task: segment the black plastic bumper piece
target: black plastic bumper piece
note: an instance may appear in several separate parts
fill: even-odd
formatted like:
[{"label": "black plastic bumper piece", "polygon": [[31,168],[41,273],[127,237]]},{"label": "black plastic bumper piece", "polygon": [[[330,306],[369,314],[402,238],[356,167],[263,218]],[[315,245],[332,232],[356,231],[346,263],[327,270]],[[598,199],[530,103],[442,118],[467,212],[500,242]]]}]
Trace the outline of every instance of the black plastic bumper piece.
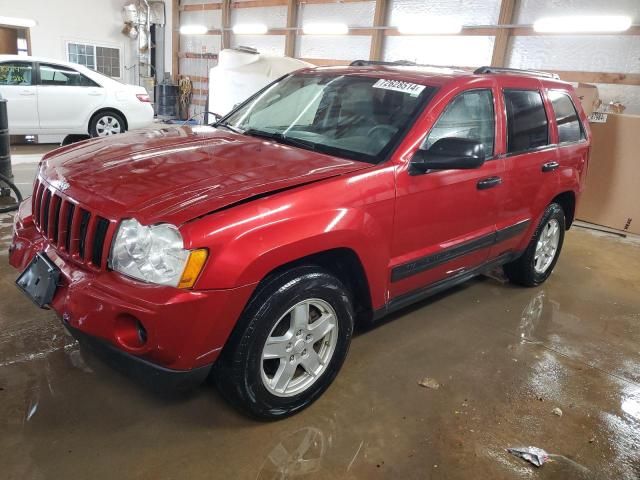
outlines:
[{"label": "black plastic bumper piece", "polygon": [[186,371],[169,369],[130,354],[119,349],[105,341],[87,334],[71,326],[63,321],[64,326],[78,341],[81,346],[93,352],[107,364],[143,385],[150,390],[162,393],[180,392],[191,389],[203,383],[211,371],[212,365],[207,365]]}]

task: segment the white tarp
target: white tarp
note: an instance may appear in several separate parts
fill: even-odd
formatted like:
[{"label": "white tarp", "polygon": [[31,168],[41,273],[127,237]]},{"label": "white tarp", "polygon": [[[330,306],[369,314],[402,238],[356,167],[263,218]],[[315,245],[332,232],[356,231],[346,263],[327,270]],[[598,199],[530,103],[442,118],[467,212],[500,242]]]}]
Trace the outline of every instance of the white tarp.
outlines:
[{"label": "white tarp", "polygon": [[275,56],[242,52],[237,50],[225,49],[220,52],[217,66],[212,68],[209,73],[209,112],[225,115],[237,104],[243,101],[265,86],[283,75],[302,68],[314,66],[306,62],[288,57]]}]

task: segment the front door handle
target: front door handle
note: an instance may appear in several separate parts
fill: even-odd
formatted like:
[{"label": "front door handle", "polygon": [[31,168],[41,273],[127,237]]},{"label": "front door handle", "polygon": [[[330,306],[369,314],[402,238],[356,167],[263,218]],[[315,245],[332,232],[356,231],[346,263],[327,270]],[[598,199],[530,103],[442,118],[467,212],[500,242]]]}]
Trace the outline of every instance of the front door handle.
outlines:
[{"label": "front door handle", "polygon": [[477,187],[480,191],[481,190],[492,188],[501,184],[503,182],[502,181],[501,177],[495,176],[491,177],[488,177],[481,180],[477,182]]},{"label": "front door handle", "polygon": [[22,90],[20,93],[20,95],[25,96],[34,96],[36,93],[32,91],[28,90]]},{"label": "front door handle", "polygon": [[542,169],[541,167],[542,172],[548,172],[552,171],[556,169],[560,166],[558,162],[554,161],[550,161],[542,165]]}]

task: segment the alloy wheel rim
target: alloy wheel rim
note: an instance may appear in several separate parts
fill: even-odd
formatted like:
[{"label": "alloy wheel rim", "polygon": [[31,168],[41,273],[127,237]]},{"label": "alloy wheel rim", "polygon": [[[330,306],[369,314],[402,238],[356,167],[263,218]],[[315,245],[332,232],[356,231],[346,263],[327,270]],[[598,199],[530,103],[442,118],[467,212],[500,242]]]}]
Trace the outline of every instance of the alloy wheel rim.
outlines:
[{"label": "alloy wheel rim", "polygon": [[543,274],[549,269],[556,255],[558,248],[560,236],[560,227],[559,222],[555,219],[551,219],[546,224],[537,242],[534,259],[534,268],[537,273]]},{"label": "alloy wheel rim", "polygon": [[274,395],[281,397],[290,397],[306,391],[326,370],[336,349],[338,334],[337,317],[335,311],[329,303],[321,299],[314,298],[300,301],[278,319],[268,336],[261,355],[261,378],[266,389]]},{"label": "alloy wheel rim", "polygon": [[107,136],[121,133],[121,126],[117,118],[110,115],[105,115],[98,120],[96,124],[96,131],[99,136]]}]

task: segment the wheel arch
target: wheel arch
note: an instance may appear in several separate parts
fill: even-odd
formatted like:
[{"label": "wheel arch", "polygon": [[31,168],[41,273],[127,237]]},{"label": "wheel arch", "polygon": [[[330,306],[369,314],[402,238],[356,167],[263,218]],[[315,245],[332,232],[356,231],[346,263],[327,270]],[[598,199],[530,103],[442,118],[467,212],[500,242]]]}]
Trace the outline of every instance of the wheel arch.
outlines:
[{"label": "wheel arch", "polygon": [[122,111],[117,108],[113,107],[102,107],[97,110],[91,115],[87,124],[87,131],[90,135],[91,125],[92,121],[93,123],[94,118],[100,114],[111,112],[115,113],[119,115],[123,118],[125,126],[125,131],[129,130],[128,121],[126,116]]},{"label": "wheel arch", "polygon": [[570,190],[561,193],[555,196],[551,202],[559,204],[563,209],[565,215],[566,231],[570,228],[573,222],[575,217],[576,197],[575,192]]},{"label": "wheel arch", "polygon": [[266,284],[274,277],[280,275],[284,272],[293,268],[303,266],[316,266],[322,268],[340,280],[353,296],[354,308],[356,316],[356,322],[366,322],[370,320],[373,313],[371,292],[364,266],[358,255],[352,248],[344,247],[338,247],[318,252],[295,259],[274,268],[265,275],[257,285],[253,295],[260,291],[262,285]]}]

